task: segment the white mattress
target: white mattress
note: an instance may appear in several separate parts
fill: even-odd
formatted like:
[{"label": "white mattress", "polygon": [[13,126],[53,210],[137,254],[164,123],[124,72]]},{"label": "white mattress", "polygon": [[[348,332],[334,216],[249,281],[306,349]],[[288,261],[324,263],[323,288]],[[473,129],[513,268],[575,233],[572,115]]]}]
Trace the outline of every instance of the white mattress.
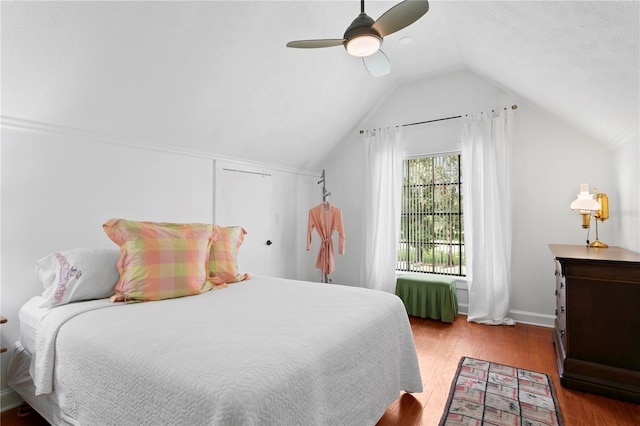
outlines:
[{"label": "white mattress", "polygon": [[40,295],[32,298],[22,306],[19,312],[20,330],[20,337],[19,339],[24,349],[30,353],[34,353],[36,331],[41,320],[47,313],[49,309],[38,307],[44,303],[44,300]]},{"label": "white mattress", "polygon": [[28,401],[32,398],[52,398],[60,403],[58,412],[44,417],[62,419],[61,424],[161,425],[166,424],[331,424],[370,425],[375,423],[401,391],[421,392],[422,385],[411,331],[404,306],[395,295],[366,289],[254,276],[251,280],[201,295],[161,301],[127,305],[96,301],[67,305],[52,309],[43,317],[37,309],[25,308],[26,315],[41,319],[36,332],[31,370],[39,396],[23,395]]}]

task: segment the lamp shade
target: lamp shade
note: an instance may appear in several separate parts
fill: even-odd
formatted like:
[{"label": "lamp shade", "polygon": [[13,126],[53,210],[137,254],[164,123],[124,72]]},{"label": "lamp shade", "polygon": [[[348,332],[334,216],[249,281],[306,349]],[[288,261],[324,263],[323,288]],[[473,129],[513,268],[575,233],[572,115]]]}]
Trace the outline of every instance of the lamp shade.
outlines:
[{"label": "lamp shade", "polygon": [[364,34],[355,37],[349,40],[346,44],[346,48],[349,53],[354,56],[359,57],[364,57],[369,56],[373,54],[379,50],[381,43],[381,39],[374,35]]},{"label": "lamp shade", "polygon": [[581,184],[580,189],[582,190],[578,195],[576,200],[571,203],[570,208],[578,213],[585,214],[594,211],[600,210],[601,206],[600,203],[593,198],[593,194],[588,193],[588,184]]}]

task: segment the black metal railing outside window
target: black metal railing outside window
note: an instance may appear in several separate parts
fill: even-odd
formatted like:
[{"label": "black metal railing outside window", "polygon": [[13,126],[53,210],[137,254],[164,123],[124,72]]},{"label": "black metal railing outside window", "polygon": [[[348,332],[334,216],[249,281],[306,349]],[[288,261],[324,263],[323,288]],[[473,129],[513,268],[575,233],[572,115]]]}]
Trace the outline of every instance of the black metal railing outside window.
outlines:
[{"label": "black metal railing outside window", "polygon": [[417,158],[404,160],[401,226],[396,269],[402,271],[409,271],[462,276],[466,276],[464,245],[463,210],[460,154]]}]

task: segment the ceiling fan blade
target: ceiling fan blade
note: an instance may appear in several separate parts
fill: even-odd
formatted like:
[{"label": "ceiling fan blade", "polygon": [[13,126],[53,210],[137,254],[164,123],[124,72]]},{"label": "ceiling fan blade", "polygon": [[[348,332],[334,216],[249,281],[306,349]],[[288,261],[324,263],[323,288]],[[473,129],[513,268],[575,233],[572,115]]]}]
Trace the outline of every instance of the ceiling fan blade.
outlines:
[{"label": "ceiling fan blade", "polygon": [[362,58],[365,66],[368,71],[372,76],[376,77],[380,77],[386,75],[390,73],[391,67],[390,62],[387,56],[379,49],[377,52],[371,55]]},{"label": "ceiling fan blade", "polygon": [[412,24],[426,13],[429,9],[429,5],[427,0],[405,0],[390,9],[377,19],[371,28],[375,30],[383,37],[400,30]]},{"label": "ceiling fan blade", "polygon": [[304,40],[292,41],[286,44],[287,47],[298,48],[318,48],[331,47],[336,46],[343,45],[345,41],[344,39],[319,39],[315,40]]}]

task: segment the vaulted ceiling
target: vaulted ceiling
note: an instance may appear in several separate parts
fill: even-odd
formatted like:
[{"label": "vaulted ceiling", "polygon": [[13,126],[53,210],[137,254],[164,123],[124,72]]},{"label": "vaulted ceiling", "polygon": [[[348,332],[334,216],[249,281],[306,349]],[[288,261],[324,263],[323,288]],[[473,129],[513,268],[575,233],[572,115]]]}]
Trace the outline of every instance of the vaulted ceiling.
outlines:
[{"label": "vaulted ceiling", "polygon": [[[414,24],[385,38],[382,48],[392,62],[391,74],[377,79],[368,74],[360,59],[349,56],[342,47],[319,49],[289,49],[284,46],[290,40],[340,37],[361,9],[359,0],[335,1],[210,1],[2,2],[2,116],[95,132],[120,141],[310,169],[317,168],[320,160],[355,127],[377,103],[399,85],[455,69],[467,68],[521,97],[552,112],[609,145],[638,133],[640,12],[638,1],[430,1],[430,11]],[[366,1],[366,12],[375,19],[398,2]],[[412,43],[400,43],[407,36]]]}]

